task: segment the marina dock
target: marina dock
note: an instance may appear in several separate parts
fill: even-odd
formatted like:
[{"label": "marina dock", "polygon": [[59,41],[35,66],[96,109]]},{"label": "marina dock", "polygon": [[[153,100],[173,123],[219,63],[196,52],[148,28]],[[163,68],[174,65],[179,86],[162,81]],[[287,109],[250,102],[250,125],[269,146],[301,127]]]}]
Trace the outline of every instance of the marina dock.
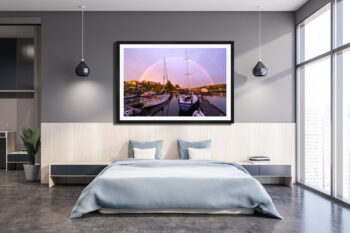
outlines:
[{"label": "marina dock", "polygon": [[[200,108],[200,112],[204,115],[201,116],[226,116],[226,113],[222,111],[219,107],[226,103],[222,101],[218,102],[215,101],[216,98],[226,98],[222,96],[215,96],[215,100],[211,99],[211,96],[198,96],[199,100],[193,107],[190,111],[186,112],[180,111],[178,103],[179,101],[179,95],[176,93],[171,93],[169,100],[159,105],[148,108],[143,108],[141,102],[142,97],[139,95],[130,96],[129,98],[124,99],[124,108],[125,114],[130,114],[133,116],[193,116],[194,112]],[[212,103],[211,100],[215,103],[222,104],[218,106]]]},{"label": "marina dock", "polygon": [[200,107],[202,111],[205,115],[206,116],[226,116],[226,114],[214,105],[212,104],[207,100],[201,100],[200,103]]}]

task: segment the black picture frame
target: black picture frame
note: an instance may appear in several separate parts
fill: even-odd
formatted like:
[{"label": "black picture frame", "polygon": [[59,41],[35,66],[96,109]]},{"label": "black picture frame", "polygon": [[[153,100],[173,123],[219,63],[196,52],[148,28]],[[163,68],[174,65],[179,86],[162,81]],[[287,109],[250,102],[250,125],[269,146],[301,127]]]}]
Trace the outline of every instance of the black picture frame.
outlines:
[{"label": "black picture frame", "polygon": [[[114,84],[114,123],[117,124],[197,124],[234,124],[234,41],[116,41],[114,44],[114,77],[115,75]],[[121,120],[120,115],[121,111],[120,106],[121,101],[120,96],[120,84],[121,80],[120,73],[120,46],[124,44],[162,44],[218,44],[222,45],[225,44],[230,45],[231,53],[231,60],[230,58],[231,66],[231,72],[230,78],[231,80],[230,85],[231,89],[230,98],[231,99],[230,104],[231,112],[230,116],[230,120],[206,120],[196,121],[194,116],[194,120]]]}]

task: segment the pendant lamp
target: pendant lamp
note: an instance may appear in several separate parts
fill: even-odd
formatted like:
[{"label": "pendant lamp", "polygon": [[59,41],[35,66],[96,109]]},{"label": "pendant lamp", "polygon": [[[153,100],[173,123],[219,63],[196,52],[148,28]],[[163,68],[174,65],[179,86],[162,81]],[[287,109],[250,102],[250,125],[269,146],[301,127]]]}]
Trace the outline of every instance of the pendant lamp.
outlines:
[{"label": "pendant lamp", "polygon": [[254,67],[252,71],[253,75],[257,77],[262,77],[267,75],[268,71],[267,67],[263,64],[261,57],[261,7],[259,4],[258,8],[259,12],[259,59],[257,63]]},{"label": "pendant lamp", "polygon": [[84,26],[84,10],[85,6],[79,6],[81,10],[81,47],[81,61],[78,65],[75,70],[76,75],[79,76],[86,77],[89,75],[90,71],[90,69],[85,62],[84,57]]}]

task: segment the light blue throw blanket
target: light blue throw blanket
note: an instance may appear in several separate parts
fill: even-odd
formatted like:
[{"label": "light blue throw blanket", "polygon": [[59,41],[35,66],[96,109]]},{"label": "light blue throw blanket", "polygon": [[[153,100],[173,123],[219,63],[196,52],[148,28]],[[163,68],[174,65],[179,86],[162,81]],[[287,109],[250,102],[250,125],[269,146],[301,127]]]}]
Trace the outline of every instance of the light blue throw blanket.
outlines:
[{"label": "light blue throw blanket", "polygon": [[114,162],[103,170],[82,192],[73,209],[71,214],[71,218],[77,218],[87,213],[98,210],[102,208],[147,210],[152,209],[200,209],[227,210],[235,208],[246,208],[253,209],[257,212],[276,218],[282,218],[275,208],[273,203],[270,197],[262,185],[255,179],[251,177],[245,169],[236,163],[217,161],[173,160],[145,160],[127,159]]}]

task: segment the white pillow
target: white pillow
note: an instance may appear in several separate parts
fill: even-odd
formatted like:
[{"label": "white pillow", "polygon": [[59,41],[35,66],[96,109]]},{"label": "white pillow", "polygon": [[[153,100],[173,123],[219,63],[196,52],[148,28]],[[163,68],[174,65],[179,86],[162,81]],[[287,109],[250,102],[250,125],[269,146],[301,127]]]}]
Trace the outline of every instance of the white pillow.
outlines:
[{"label": "white pillow", "polygon": [[150,148],[146,149],[134,148],[134,158],[137,159],[155,159],[156,149],[157,148]]},{"label": "white pillow", "polygon": [[207,148],[198,149],[196,148],[188,148],[189,159],[192,160],[211,160],[211,148],[209,147]]}]

